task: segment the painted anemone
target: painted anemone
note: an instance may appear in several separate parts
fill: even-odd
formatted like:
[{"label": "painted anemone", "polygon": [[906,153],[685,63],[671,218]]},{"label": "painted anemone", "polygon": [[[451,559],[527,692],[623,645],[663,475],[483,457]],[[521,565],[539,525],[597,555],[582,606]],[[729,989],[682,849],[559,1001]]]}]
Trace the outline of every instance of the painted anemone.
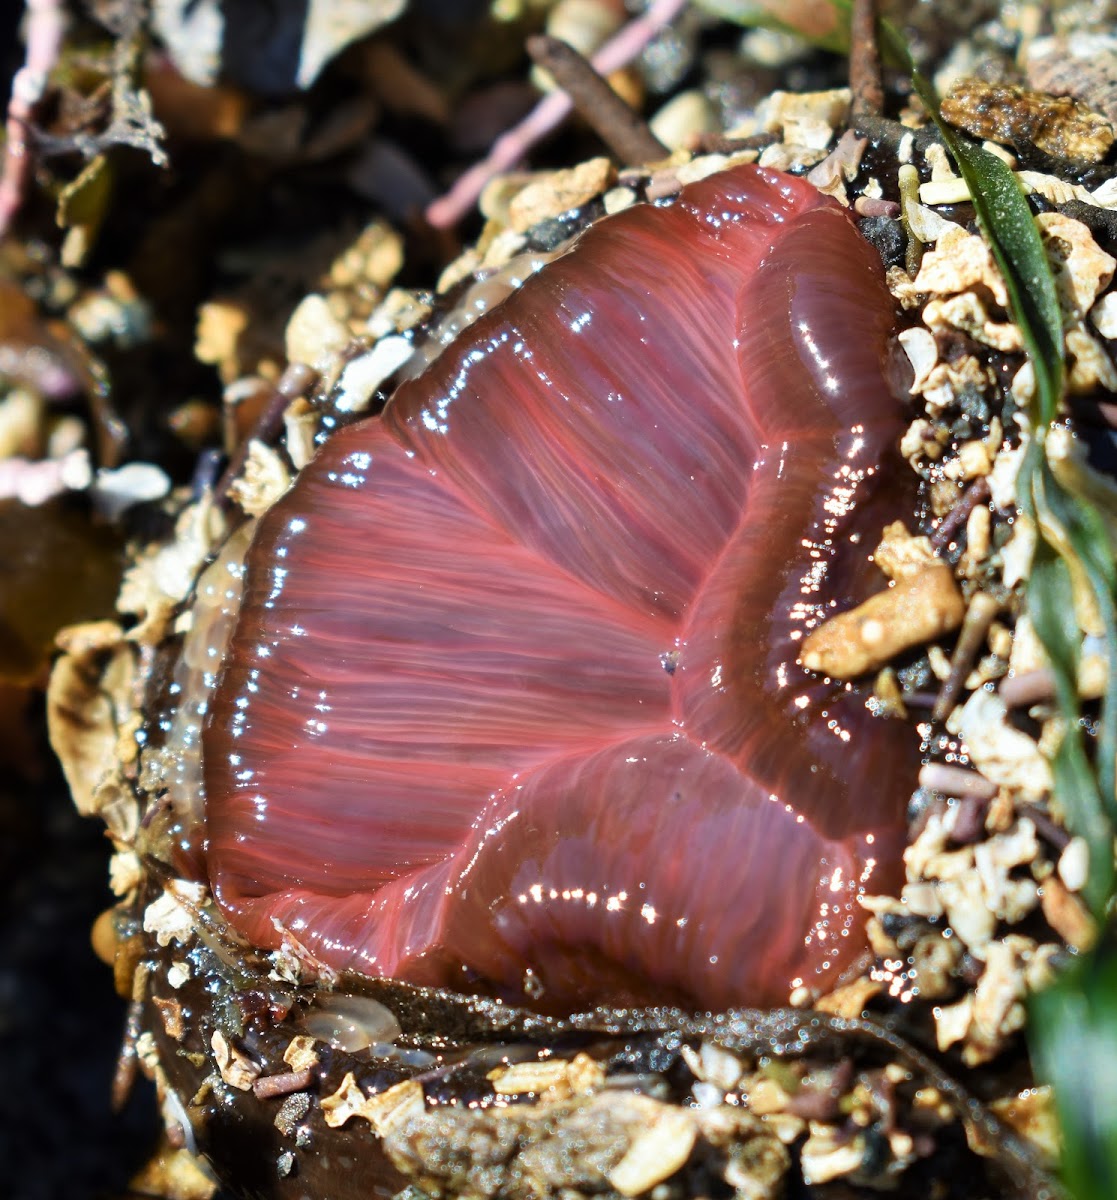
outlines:
[{"label": "painted anemone", "polygon": [[797,644],[827,614],[865,596],[877,532],[906,496],[896,443],[902,415],[882,376],[894,311],[875,256],[840,208],[800,179],[742,166],[687,187],[670,207],[637,206],[598,224],[395,393],[383,414],[336,433],[262,521],[248,555],[245,594],[204,733],[207,865],[215,897],[235,928],[261,949],[292,941],[333,968],[521,1001],[551,1010],[671,1000],[708,1008],[785,1003],[792,988],[825,991],[864,949],[857,895],[895,885],[917,750],[909,728],[873,715],[857,692],[811,675],[797,663]]}]

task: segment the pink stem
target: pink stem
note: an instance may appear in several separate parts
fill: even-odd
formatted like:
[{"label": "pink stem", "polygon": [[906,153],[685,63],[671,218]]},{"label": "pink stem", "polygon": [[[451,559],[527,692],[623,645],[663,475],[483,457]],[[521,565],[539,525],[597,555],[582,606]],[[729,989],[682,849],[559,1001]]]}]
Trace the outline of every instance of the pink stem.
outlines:
[{"label": "pink stem", "polygon": [[0,237],[4,236],[23,201],[33,165],[33,152],[27,136],[29,122],[45,91],[50,72],[58,62],[66,24],[63,0],[27,0],[27,39],[25,64],[15,75],[7,114],[5,155],[0,183]]},{"label": "pink stem", "polygon": [[[539,140],[561,123],[571,110],[571,101],[564,92],[556,91],[546,95],[523,120],[496,140],[486,158],[462,174],[447,194],[434,201],[427,209],[426,216],[430,224],[438,229],[452,226],[468,212],[490,180],[514,167]],[[684,9],[688,0],[654,0],[644,14],[628,23],[590,59],[598,73],[606,75],[625,66],[638,55],[658,32]]]}]

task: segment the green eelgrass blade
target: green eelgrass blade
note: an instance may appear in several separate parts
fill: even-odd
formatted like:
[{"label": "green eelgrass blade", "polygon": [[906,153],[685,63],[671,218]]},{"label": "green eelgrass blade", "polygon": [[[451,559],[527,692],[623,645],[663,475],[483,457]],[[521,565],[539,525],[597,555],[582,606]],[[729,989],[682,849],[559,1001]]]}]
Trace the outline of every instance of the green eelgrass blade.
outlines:
[{"label": "green eelgrass blade", "polygon": [[1111,1200],[1117,1193],[1117,1046],[1117,947],[1108,941],[1064,974],[1056,984],[1032,998],[1029,1017],[1037,1072],[1053,1084],[1063,1143],[1062,1168],[1066,1184],[1076,1200]]}]

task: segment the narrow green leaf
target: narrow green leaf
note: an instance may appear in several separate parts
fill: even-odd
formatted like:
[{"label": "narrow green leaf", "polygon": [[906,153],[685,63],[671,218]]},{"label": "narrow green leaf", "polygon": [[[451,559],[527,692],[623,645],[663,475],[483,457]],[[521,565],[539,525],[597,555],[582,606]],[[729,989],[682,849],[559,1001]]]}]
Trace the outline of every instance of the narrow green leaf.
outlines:
[{"label": "narrow green leaf", "polygon": [[1117,949],[1108,942],[1066,974],[1054,986],[1032,998],[1029,1021],[1035,1035],[1033,1039],[1037,1070],[1054,1088],[1063,1141],[1063,1175],[1070,1190],[1077,1200],[1110,1200],[1117,1195],[1117,1041],[1117,1015],[1114,1011],[1114,998],[1117,994]]},{"label": "narrow green leaf", "polygon": [[1075,617],[1074,595],[1069,567],[1043,540],[1038,545],[1028,585],[1028,607],[1036,631],[1047,652],[1055,678],[1059,705],[1066,727],[1060,747],[1052,763],[1054,791],[1064,809],[1069,826],[1086,839],[1089,851],[1089,875],[1085,891],[1086,899],[1094,911],[1100,913],[1111,890],[1113,871],[1112,834],[1096,776],[1089,763],[1080,719],[1077,681],[1081,636]]},{"label": "narrow green leaf", "polygon": [[1010,299],[1010,308],[1019,327],[1035,372],[1037,403],[1032,425],[1037,432],[1055,420],[1063,391],[1064,362],[1062,322],[1054,277],[1035,220],[1016,177],[1000,158],[951,134],[952,150],[973,199],[980,224],[1005,279]]},{"label": "narrow green leaf", "polygon": [[[1055,282],[1038,229],[1020,185],[1005,162],[961,136],[943,120],[935,90],[918,69],[902,36],[889,21],[878,20],[878,35],[883,55],[905,69],[967,184],[981,228],[1005,280],[1013,314],[1036,372],[1038,411],[1034,414],[1033,427],[1045,426],[1054,420],[1063,388],[1063,351],[1062,322]],[[851,0],[831,0],[832,6],[848,20],[852,7]]]},{"label": "narrow green leaf", "polygon": [[1036,222],[1019,183],[1005,162],[959,135],[942,119],[934,89],[908,59],[913,85],[931,115],[967,186],[982,230],[1005,281],[1011,313],[1020,331],[1035,373],[1036,399],[1031,416],[1034,433],[1042,440],[1042,432],[1055,419],[1064,388],[1064,363],[1062,321],[1055,281]]},{"label": "narrow green leaf", "polygon": [[[1117,680],[1117,610],[1114,603],[1114,592],[1117,576],[1105,520],[1092,504],[1067,492],[1054,478],[1044,461],[1031,475],[1032,493],[1036,501],[1035,508],[1047,525],[1052,536],[1063,545],[1057,547],[1082,571],[1103,629],[1108,681]],[[1117,817],[1117,705],[1111,684],[1102,699],[1096,760],[1098,801],[1110,818],[1109,836],[1112,837],[1112,823]],[[1077,695],[1075,691],[1074,698],[1077,713]]]}]

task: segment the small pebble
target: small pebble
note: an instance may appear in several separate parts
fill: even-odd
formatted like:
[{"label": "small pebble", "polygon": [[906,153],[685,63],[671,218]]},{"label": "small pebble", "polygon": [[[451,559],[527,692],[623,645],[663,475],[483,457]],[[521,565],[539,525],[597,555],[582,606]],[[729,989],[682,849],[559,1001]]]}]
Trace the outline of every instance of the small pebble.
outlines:
[{"label": "small pebble", "polygon": [[1076,836],[1070,840],[1060,856],[1057,867],[1059,875],[1067,889],[1072,892],[1080,891],[1087,881],[1089,854],[1087,843],[1082,837]]},{"label": "small pebble", "polygon": [[695,88],[678,94],[661,107],[651,119],[649,123],[652,133],[671,151],[687,147],[695,136],[701,133],[717,131],[717,119],[713,107],[703,93]]},{"label": "small pebble", "polygon": [[720,1087],[710,1082],[696,1082],[692,1088],[692,1093],[699,1108],[708,1109],[717,1107],[724,1101],[724,1095]]},{"label": "small pebble", "polygon": [[326,299],[321,295],[312,293],[302,300],[290,317],[285,332],[286,355],[290,362],[302,362],[320,370],[328,367],[330,360],[348,344],[351,335],[347,326],[333,315]]},{"label": "small pebble", "polygon": [[606,214],[611,215],[628,207],[636,201],[636,193],[630,188],[622,186],[611,188],[603,197],[603,203]]}]

